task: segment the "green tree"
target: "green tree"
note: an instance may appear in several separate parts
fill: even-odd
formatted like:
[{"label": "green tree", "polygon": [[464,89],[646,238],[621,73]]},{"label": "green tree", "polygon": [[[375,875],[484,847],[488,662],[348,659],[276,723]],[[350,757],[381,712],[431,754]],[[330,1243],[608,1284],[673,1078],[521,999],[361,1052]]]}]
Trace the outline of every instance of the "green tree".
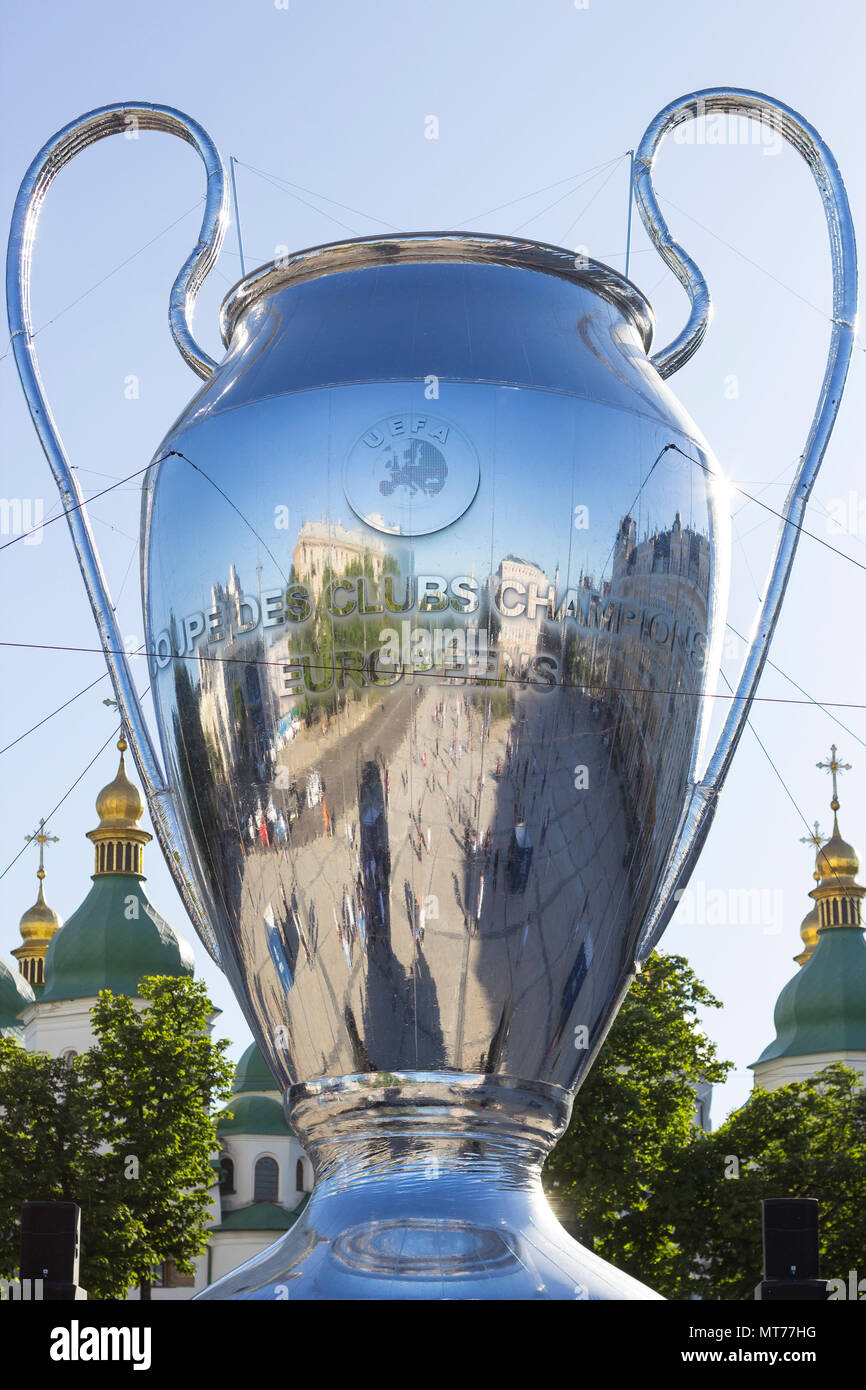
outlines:
[{"label": "green tree", "polygon": [[107,1160],[102,1148],[103,1122],[97,1093],[78,1067],[43,1053],[28,1053],[13,1039],[0,1039],[0,1095],[3,1099],[0,1126],[0,1276],[13,1279],[19,1265],[21,1204],[26,1201],[76,1201],[82,1209],[82,1238],[81,1281],[93,1296],[122,1297],[132,1281],[127,1276],[121,1252],[132,1246],[143,1234],[126,1201],[125,1187],[118,1167]]},{"label": "green tree", "polygon": [[202,982],[166,977],[145,977],[139,984],[139,993],[151,1006],[140,1011],[130,998],[102,991],[91,1013],[97,1045],[82,1059],[82,1070],[99,1094],[105,1119],[105,1138],[115,1163],[121,1165],[128,1190],[126,1203],[136,1220],[140,1237],[129,1250],[129,1261],[144,1300],[150,1297],[152,1266],[171,1258],[180,1273],[193,1273],[193,1261],[206,1247],[209,1192],[214,1180],[212,1161],[216,1138],[213,1115],[215,1104],[229,1094],[233,1069],[224,1056],[228,1041],[212,1042],[207,1031],[212,1008]]},{"label": "green tree", "polygon": [[866,1089],[855,1070],[836,1062],[806,1081],[784,1085],[771,1092],[759,1089],[711,1135],[694,1135],[668,1171],[658,1193],[659,1218],[669,1223],[682,1247],[692,1253],[687,1279],[663,1291],[680,1298],[692,1291],[705,1299],[750,1300],[762,1271],[761,1200],[770,1197],[810,1197],[818,1200],[821,1276],[846,1279],[849,1269],[862,1269],[866,1244],[866,1204],[862,1180],[866,1162]]},{"label": "green tree", "polygon": [[692,1140],[696,1082],[722,1083],[731,1065],[717,1057],[715,1046],[696,1026],[697,1009],[721,1006],[681,956],[654,953],[635,981],[587,1079],[576,1099],[570,1127],[551,1155],[544,1172],[545,1187],[557,1213],[574,1236],[602,1256],[658,1290],[682,1285],[690,1267],[689,1249],[680,1248],[667,1205],[654,1200],[662,1176]]},{"label": "green tree", "polygon": [[82,1207],[81,1281],[92,1297],[123,1297],[135,1283],[149,1299],[153,1266],[172,1258],[180,1273],[190,1273],[206,1242],[209,1190],[214,1181],[215,1105],[229,1094],[232,1069],[224,1055],[228,1042],[212,1042],[207,1031],[211,1007],[201,982],[163,977],[142,979],[138,991],[149,1006],[141,1010],[131,999],[102,991],[92,1013],[96,1043],[69,1068],[63,1061],[25,1052],[17,1043],[0,1039],[0,1273],[11,1278],[18,1265],[20,1204],[25,1200],[70,1200]]},{"label": "green tree", "polygon": [[845,1279],[850,1269],[862,1270],[866,1240],[866,1204],[863,1200],[863,1173],[866,1168],[866,1090],[856,1072],[837,1063],[808,1080],[768,1091],[758,1090],[713,1133],[704,1133],[692,1124],[695,1081],[723,1082],[730,1066],[696,1027],[696,1008],[719,1006],[681,956],[655,954],[633,985],[589,1077],[577,1096],[571,1126],[545,1166],[545,1187],[562,1222],[582,1242],[670,1299],[750,1300],[762,1270],[761,1200],[768,1197],[813,1197],[818,1200],[821,1266],[823,1277]]}]

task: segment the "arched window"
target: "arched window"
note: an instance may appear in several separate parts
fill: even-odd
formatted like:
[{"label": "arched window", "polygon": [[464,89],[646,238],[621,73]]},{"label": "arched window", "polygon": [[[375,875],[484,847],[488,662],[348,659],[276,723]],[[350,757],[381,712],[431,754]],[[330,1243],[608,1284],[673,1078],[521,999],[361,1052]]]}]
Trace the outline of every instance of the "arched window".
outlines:
[{"label": "arched window", "polygon": [[278,1200],[278,1165],[275,1159],[265,1156],[256,1161],[254,1173],[254,1201],[265,1201],[274,1202]]},{"label": "arched window", "polygon": [[221,1194],[226,1195],[234,1193],[235,1189],[234,1178],[234,1165],[233,1161],[229,1156],[224,1154],[220,1159],[220,1165],[219,1188]]},{"label": "arched window", "polygon": [[305,1191],[304,1184],[304,1174],[303,1161],[299,1159],[296,1165],[296,1191],[301,1192]]},{"label": "arched window", "polygon": [[67,1067],[71,1069],[78,1054],[74,1049],[69,1049],[62,1054],[62,1059],[65,1063]]}]

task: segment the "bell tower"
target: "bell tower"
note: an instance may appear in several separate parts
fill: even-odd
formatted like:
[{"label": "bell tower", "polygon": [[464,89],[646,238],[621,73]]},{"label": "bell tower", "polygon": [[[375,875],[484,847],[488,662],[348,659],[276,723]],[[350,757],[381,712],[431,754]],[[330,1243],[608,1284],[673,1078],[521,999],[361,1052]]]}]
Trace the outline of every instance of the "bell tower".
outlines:
[{"label": "bell tower", "polygon": [[139,826],[144,808],[140,792],[127,776],[124,758],[128,745],[122,733],[117,745],[120,755],[119,767],[115,779],[103,788],[96,800],[96,809],[100,819],[98,826],[86,834],[95,847],[95,875],[126,874],[142,876],[142,849],[153,837]]}]

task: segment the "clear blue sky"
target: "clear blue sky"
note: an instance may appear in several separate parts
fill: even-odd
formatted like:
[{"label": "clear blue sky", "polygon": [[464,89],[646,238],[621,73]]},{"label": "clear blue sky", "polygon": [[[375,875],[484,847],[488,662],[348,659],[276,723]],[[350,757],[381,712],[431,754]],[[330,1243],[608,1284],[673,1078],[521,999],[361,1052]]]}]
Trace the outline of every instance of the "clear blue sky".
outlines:
[{"label": "clear blue sky", "polygon": [[[578,246],[621,269],[625,261],[627,163],[612,164],[587,183],[567,182],[488,215],[489,210],[625,153],[661,105],[688,90],[718,84],[755,87],[791,103],[817,125],[837,155],[866,244],[866,169],[861,152],[866,96],[844,54],[864,51],[864,14],[853,4],[776,0],[713,6],[676,0],[592,0],[581,10],[569,0],[288,0],[215,0],[205,7],[152,0],[144,7],[87,0],[70,7],[35,1],[6,9],[2,80],[0,199],[7,224],[20,177],[42,142],[72,117],[111,100],[147,100],[181,107],[208,128],[224,154],[357,210],[351,212],[303,192],[304,204],[243,166],[238,174],[244,241],[251,266],[289,249],[378,230],[470,227]],[[87,494],[143,466],[197,385],[172,344],[166,325],[168,291],[197,231],[202,178],[194,153],[177,141],[148,134],[104,142],[79,158],[50,191],[35,259],[34,306],[43,371],[57,419]],[[718,311],[706,345],[672,383],[733,480],[778,507],[811,418],[827,345],[830,279],[820,202],[804,166],[791,151],[769,156],[760,145],[679,145],[670,140],[657,173],[671,226],[707,274]],[[772,1036],[772,1005],[793,964],[812,874],[802,821],[748,730],[695,878],[696,892],[761,889],[774,920],[749,924],[673,924],[663,945],[684,954],[725,1005],[705,1025],[738,1070],[713,1101],[716,1122],[751,1088],[748,1067]],[[772,658],[819,700],[865,701],[864,570],[804,537]],[[0,759],[0,871],[79,774],[112,729],[108,679]],[[863,710],[839,711],[850,735],[813,707],[761,703],[752,721],[800,808],[828,831],[829,780],[814,767],[834,739],[854,769],[842,785],[842,831],[866,852],[866,728]],[[39,546],[16,545],[0,554],[3,641],[93,648],[95,632],[66,527],[49,526]],[[862,447],[866,355],[861,344],[807,525],[850,557],[866,565],[866,489]],[[104,670],[99,654],[2,648],[1,747]],[[94,795],[115,770],[111,745],[53,818],[47,898],[66,918],[89,888]],[[137,571],[138,483],[94,504],[95,529],[126,634],[142,639]],[[44,497],[47,516],[56,498],[8,355],[0,370],[5,428],[0,497]],[[765,576],[775,525],[766,512],[736,496],[731,623],[746,632]],[[681,327],[686,300],[635,224],[631,275],[655,304],[661,346]],[[0,953],[18,944],[17,918],[34,899],[34,855],[29,849],[0,881]],[[215,355],[217,302],[240,273],[233,232],[199,305],[198,335]],[[197,960],[238,1054],[249,1038],[225,981],[197,944]],[[149,893],[161,912],[190,930],[155,846],[147,854]],[[840,498],[860,528],[833,534],[826,514]],[[796,699],[797,690],[768,670],[760,695]],[[106,273],[158,236],[144,252],[89,294]],[[439,140],[424,138],[429,115],[439,118]],[[131,376],[138,378],[138,399],[124,395]]]}]

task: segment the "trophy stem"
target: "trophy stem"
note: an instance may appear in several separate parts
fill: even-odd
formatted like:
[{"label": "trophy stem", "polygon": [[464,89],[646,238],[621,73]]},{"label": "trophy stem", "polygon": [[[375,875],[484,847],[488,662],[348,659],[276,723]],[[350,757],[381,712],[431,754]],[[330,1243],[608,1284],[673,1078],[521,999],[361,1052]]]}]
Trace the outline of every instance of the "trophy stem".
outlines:
[{"label": "trophy stem", "polygon": [[573,1241],[558,1223],[541,1189],[543,1159],[567,1125],[573,1097],[557,1086],[481,1074],[379,1073],[324,1080],[292,1087],[287,1099],[289,1118],[314,1163],[317,1180],[311,1200],[287,1236],[200,1295],[215,1299],[515,1299],[646,1299],[658,1296]]}]

